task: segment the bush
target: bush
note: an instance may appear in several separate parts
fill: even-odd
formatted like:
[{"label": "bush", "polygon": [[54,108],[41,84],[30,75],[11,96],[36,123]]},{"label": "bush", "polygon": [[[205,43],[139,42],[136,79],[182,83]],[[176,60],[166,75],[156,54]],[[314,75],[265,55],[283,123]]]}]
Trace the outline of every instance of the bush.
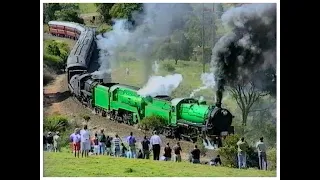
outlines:
[{"label": "bush", "polygon": [[224,166],[233,167],[237,167],[237,147],[236,143],[239,141],[240,137],[239,135],[235,134],[234,135],[230,135],[226,137],[223,141],[223,147],[219,148],[219,153],[222,159],[223,164]]},{"label": "bush", "polygon": [[91,117],[87,115],[84,115],[82,116],[86,123],[88,123],[91,118]]},{"label": "bush", "polygon": [[164,63],[162,66],[163,69],[169,72],[171,72],[175,71],[175,68],[172,64],[168,63]]},{"label": "bush", "polygon": [[160,116],[156,115],[151,116],[147,117],[146,117],[139,122],[138,125],[139,128],[145,131],[144,133],[147,134],[145,133],[151,129],[154,130],[160,130],[166,125],[165,120],[165,119]]},{"label": "bush", "polygon": [[[219,151],[220,154],[224,165],[230,167],[236,167],[238,166],[237,161],[237,145],[236,145],[240,138],[240,135],[236,134],[232,135],[230,135],[226,137],[226,138],[223,142],[223,147],[220,148]],[[245,150],[247,154],[247,167],[254,167],[258,168],[259,167],[259,163],[258,156],[257,152],[255,152],[255,147],[251,146],[248,145],[247,149]]]},{"label": "bush", "polygon": [[52,115],[54,116],[50,116],[44,119],[44,130],[47,131],[55,132],[57,131],[62,132],[66,131],[69,126],[69,124],[67,118],[63,116],[59,115]]},{"label": "bush", "polygon": [[44,33],[49,33],[49,27],[46,23],[45,25],[44,23],[43,28]]},{"label": "bush", "polygon": [[268,170],[276,170],[277,166],[277,161],[276,156],[277,158],[277,153],[276,148],[272,148],[268,150],[267,151],[267,160]]},{"label": "bush", "polygon": [[58,56],[51,55],[46,53],[44,53],[44,55],[43,59],[45,64],[53,69],[57,71],[58,70],[63,69],[65,65],[64,61]]},{"label": "bush", "polygon": [[112,26],[110,26],[106,24],[103,24],[99,26],[96,30],[96,34],[102,34],[106,32],[111,31],[113,29]]},{"label": "bush", "polygon": [[48,40],[50,41],[45,41],[44,57],[43,58],[45,63],[49,66],[56,70],[59,70],[64,69],[70,50],[67,43],[66,45],[66,43],[53,40]]},{"label": "bush", "polygon": [[73,132],[74,130],[70,128],[66,129],[68,130],[62,132],[61,134],[60,132],[60,147],[69,147],[69,137]]}]

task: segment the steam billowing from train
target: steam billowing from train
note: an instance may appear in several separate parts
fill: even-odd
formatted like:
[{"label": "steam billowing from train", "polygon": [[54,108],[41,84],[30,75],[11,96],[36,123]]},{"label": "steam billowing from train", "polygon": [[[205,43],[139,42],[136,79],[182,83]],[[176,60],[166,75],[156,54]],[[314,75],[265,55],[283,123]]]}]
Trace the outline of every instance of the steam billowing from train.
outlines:
[{"label": "steam billowing from train", "polygon": [[149,96],[154,97],[158,95],[165,95],[170,96],[173,91],[179,86],[183,79],[182,75],[180,74],[172,74],[174,75],[160,76],[154,76],[150,77],[146,85],[138,91],[138,94],[145,97],[145,96]]},{"label": "steam billowing from train", "polygon": [[212,58],[211,62],[213,71],[216,79],[217,90],[216,94],[217,102],[217,106],[220,106],[225,85],[235,85],[241,83],[255,82],[255,86],[263,90],[267,90],[271,92],[275,92],[276,47],[276,4],[247,4],[229,10],[222,15],[222,22],[232,30],[231,32],[221,37],[212,50]]},{"label": "steam billowing from train", "polygon": [[196,93],[202,90],[209,88],[213,89],[215,85],[215,81],[213,73],[204,73],[201,75],[201,79],[203,86],[200,87],[192,91],[189,97],[191,98],[195,96],[195,92]]},{"label": "steam billowing from train", "polygon": [[140,13],[133,13],[132,18],[135,22],[135,27],[131,27],[133,26],[125,20],[115,20],[113,30],[97,37],[98,39],[97,45],[100,50],[100,57],[99,61],[101,66],[99,70],[103,71],[107,69],[112,69],[112,67],[116,66],[117,62],[120,58],[118,53],[120,49],[118,48],[125,48],[130,52],[136,52],[130,55],[132,59],[138,59],[144,61],[145,82],[147,82],[152,72],[153,61],[151,57],[152,53],[154,53],[156,45],[165,41],[167,37],[171,35],[175,30],[184,26],[184,19],[189,11],[190,13],[190,6],[186,4],[168,4],[160,3],[156,4],[148,3],[143,5],[144,7],[144,11]]}]

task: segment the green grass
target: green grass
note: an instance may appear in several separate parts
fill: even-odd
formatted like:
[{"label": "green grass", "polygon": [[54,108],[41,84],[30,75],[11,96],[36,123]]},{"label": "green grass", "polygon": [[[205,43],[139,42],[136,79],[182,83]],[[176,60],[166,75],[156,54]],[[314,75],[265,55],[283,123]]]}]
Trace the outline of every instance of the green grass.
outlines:
[{"label": "green grass", "polygon": [[45,38],[43,42],[44,42],[44,52],[45,50],[50,43],[50,42],[55,41],[58,43],[64,43],[68,45],[70,51],[72,49],[76,41],[71,39],[58,37],[54,36],[49,36],[45,37]]},{"label": "green grass", "polygon": [[49,33],[49,28],[48,24],[44,24],[43,27],[44,34],[45,33]]},{"label": "green grass", "polygon": [[104,33],[108,31],[112,30],[112,26],[109,25],[105,23],[101,24],[97,27],[97,29],[96,30],[98,34],[100,33]]},{"label": "green grass", "polygon": [[97,7],[93,4],[95,3],[79,3],[79,7],[80,11],[81,14],[96,13],[97,11]]},{"label": "green grass", "polygon": [[56,153],[44,152],[44,177],[105,177],[109,176],[118,177],[276,177],[276,171],[263,171],[251,169],[241,170],[233,168],[221,167],[214,167],[207,165],[196,165],[185,162],[178,163],[159,161],[118,158],[102,156],[91,156],[88,158],[76,158],[70,153]]}]

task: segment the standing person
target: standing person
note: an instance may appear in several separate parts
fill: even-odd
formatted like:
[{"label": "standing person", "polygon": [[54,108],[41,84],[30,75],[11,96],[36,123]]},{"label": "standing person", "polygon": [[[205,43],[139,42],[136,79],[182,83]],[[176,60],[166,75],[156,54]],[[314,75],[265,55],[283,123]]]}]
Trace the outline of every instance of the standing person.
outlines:
[{"label": "standing person", "polygon": [[47,141],[47,151],[51,152],[53,148],[53,137],[51,132],[48,132],[47,139],[46,137]]},{"label": "standing person", "polygon": [[101,128],[100,133],[98,137],[99,143],[99,154],[105,155],[103,154],[105,154],[106,144],[106,139],[107,139],[104,133],[104,129],[102,129]]},{"label": "standing person", "polygon": [[114,155],[115,157],[119,157],[120,155],[120,144],[121,140],[118,135],[119,134],[116,134],[114,140],[113,138],[114,148],[115,148],[114,151],[115,152]]},{"label": "standing person", "polygon": [[58,152],[59,151],[60,153],[60,137],[59,132],[56,132],[54,136],[53,137],[53,142],[54,152]]},{"label": "standing person", "polygon": [[193,150],[191,152],[192,158],[192,162],[193,164],[197,164],[200,163],[200,151],[197,146],[198,145],[195,145]]},{"label": "standing person", "polygon": [[70,139],[71,137],[73,144],[73,148],[75,158],[77,155],[79,159],[80,149],[80,143],[81,139],[80,132],[78,128],[76,128],[73,134],[71,134]]},{"label": "standing person", "polygon": [[266,146],[263,140],[263,137],[261,137],[259,142],[257,142],[256,146],[258,153],[259,160],[259,164],[260,170],[267,170],[267,163],[266,150]]},{"label": "standing person", "polygon": [[127,137],[127,141],[129,146],[129,154],[128,158],[135,158],[136,156],[136,147],[135,145],[136,141],[135,137],[134,137],[132,132],[130,132],[130,136]]},{"label": "standing person", "polygon": [[95,133],[95,136],[93,140],[94,148],[94,154],[98,155],[99,153],[100,155],[100,150],[99,141],[97,133]]},{"label": "standing person", "polygon": [[73,132],[69,137],[69,141],[71,152],[72,154],[73,152],[73,135],[75,135],[75,132]]},{"label": "standing person", "polygon": [[243,137],[237,142],[238,150],[238,165],[239,169],[244,168],[246,168],[246,155],[247,145],[245,141],[244,142],[244,137]]},{"label": "standing person", "polygon": [[173,148],[174,152],[173,161],[176,162],[181,162],[181,154],[182,150],[179,142],[177,142],[175,146]]},{"label": "standing person", "polygon": [[171,160],[171,156],[172,150],[169,145],[169,143],[167,143],[165,148],[164,149],[164,157],[165,157],[164,161],[170,161]]},{"label": "standing person", "polygon": [[111,155],[112,151],[111,149],[112,141],[111,143],[112,139],[112,138],[108,136],[106,138],[106,153],[107,155]]},{"label": "standing person", "polygon": [[124,144],[122,142],[121,145],[121,157],[127,157],[127,150],[128,150]]},{"label": "standing person", "polygon": [[142,146],[143,155],[143,159],[149,159],[150,150],[149,146],[150,142],[147,138],[148,137],[144,136],[144,140],[141,142]]},{"label": "standing person", "polygon": [[91,146],[90,139],[90,133],[88,129],[87,125],[84,125],[83,129],[80,131],[81,141],[81,146],[80,146],[82,154],[82,158],[83,156],[87,157],[89,156],[90,144]]},{"label": "standing person", "polygon": [[161,138],[157,135],[157,131],[154,131],[154,135],[150,138],[150,144],[152,145],[153,155],[153,160],[159,160],[160,151],[160,147],[162,143]]}]

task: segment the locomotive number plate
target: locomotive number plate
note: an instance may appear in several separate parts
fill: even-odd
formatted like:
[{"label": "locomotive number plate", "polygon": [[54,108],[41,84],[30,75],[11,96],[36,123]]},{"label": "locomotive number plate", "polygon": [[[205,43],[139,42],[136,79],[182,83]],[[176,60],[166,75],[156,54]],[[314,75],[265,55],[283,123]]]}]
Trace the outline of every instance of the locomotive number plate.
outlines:
[{"label": "locomotive number plate", "polygon": [[221,134],[221,136],[225,136],[228,135],[228,131],[222,131]]}]

